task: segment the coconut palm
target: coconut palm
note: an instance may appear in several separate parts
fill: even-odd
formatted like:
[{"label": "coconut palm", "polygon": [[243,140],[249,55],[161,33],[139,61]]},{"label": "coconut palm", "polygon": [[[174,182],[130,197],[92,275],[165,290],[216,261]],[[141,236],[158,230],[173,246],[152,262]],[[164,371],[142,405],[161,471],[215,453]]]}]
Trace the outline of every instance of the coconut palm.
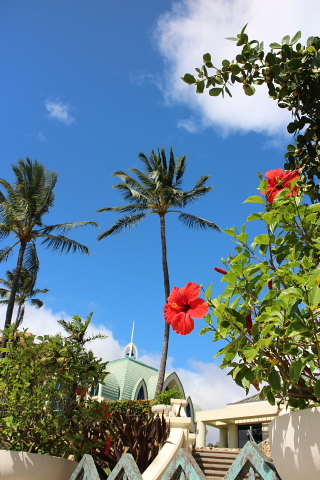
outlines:
[{"label": "coconut palm", "polygon": [[[162,251],[162,260],[165,296],[165,303],[170,293],[170,284],[167,257],[166,234],[166,225],[165,218],[168,213],[179,213],[178,219],[188,227],[195,228],[220,230],[216,224],[205,219],[177,210],[186,206],[207,193],[213,188],[205,185],[210,176],[202,176],[191,190],[183,192],[181,186],[186,168],[186,156],[175,158],[171,148],[169,161],[167,161],[165,149],[160,149],[157,154],[152,150],[150,157],[141,152],[138,156],[144,165],[144,172],[133,168],[128,170],[134,173],[137,179],[122,171],[117,171],[112,175],[119,177],[123,182],[113,187],[119,189],[121,196],[130,204],[119,207],[107,207],[99,209],[98,212],[111,211],[128,214],[119,219],[113,226],[98,236],[98,240],[121,232],[126,229],[134,227],[149,214],[158,214],[160,221],[160,227]],[[168,351],[170,325],[165,323],[164,341],[157,387],[157,392],[162,392]]]},{"label": "coconut palm", "polygon": [[[40,293],[47,293],[49,289],[35,289],[35,278],[26,267],[22,267],[15,299],[15,303],[18,305],[18,309],[15,324],[16,329],[20,326],[23,321],[25,310],[25,304],[27,301],[31,305],[37,308],[41,308],[44,304],[41,300],[34,297]],[[8,270],[6,273],[7,280],[0,278],[0,282],[5,286],[0,288],[0,305],[8,305],[14,276],[14,272]]]},{"label": "coconut palm", "polygon": [[[0,179],[0,183],[6,194],[0,191],[0,241],[12,234],[15,238],[13,245],[0,250],[0,262],[5,261],[12,253],[15,246],[19,245],[19,252],[8,303],[4,328],[8,328],[12,320],[13,310],[22,267],[25,266],[34,277],[37,273],[39,268],[39,260],[37,255],[36,244],[37,240],[47,248],[63,253],[74,252],[89,254],[89,248],[65,236],[71,229],[91,225],[97,226],[96,222],[78,222],[50,225],[44,225],[43,216],[48,213],[50,209],[54,204],[54,188],[58,177],[57,173],[48,171],[37,160],[33,161],[28,158],[25,160],[19,160],[17,165],[12,166],[16,179],[15,183],[11,184],[4,179]],[[2,346],[6,346],[6,341],[3,336]]]}]

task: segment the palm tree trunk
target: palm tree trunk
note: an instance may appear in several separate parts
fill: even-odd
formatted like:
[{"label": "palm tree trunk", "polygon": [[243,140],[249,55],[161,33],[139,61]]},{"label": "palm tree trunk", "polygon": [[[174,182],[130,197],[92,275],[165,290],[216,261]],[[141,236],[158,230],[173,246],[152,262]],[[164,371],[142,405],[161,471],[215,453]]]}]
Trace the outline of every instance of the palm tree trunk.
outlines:
[{"label": "palm tree trunk", "polygon": [[[26,242],[21,241],[20,246],[18,258],[16,267],[14,271],[14,277],[13,277],[11,289],[7,307],[4,329],[8,328],[10,326],[12,321],[13,311],[15,303],[15,299],[18,288],[21,271],[23,264],[23,259],[27,244]],[[3,334],[2,338],[2,342],[1,347],[6,348],[7,340]],[[5,358],[5,352],[1,352],[1,358]]]},{"label": "palm tree trunk", "polygon": [[[162,261],[164,281],[165,299],[165,304],[170,294],[170,286],[168,265],[167,258],[166,233],[165,219],[165,215],[163,213],[160,217],[161,233],[162,255]],[[170,325],[165,322],[164,338],[163,345],[159,374],[158,381],[156,389],[156,393],[162,392],[167,361],[169,340],[170,329]]]}]

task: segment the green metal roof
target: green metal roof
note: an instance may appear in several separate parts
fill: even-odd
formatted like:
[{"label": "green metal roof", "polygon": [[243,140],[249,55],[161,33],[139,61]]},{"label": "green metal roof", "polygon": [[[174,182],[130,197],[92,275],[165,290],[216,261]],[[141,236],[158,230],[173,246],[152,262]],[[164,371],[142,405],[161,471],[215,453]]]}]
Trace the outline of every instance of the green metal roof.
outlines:
[{"label": "green metal roof", "polygon": [[[144,380],[147,390],[147,399],[154,399],[155,395],[158,378],[158,370],[139,361],[138,360],[126,357],[118,360],[111,361],[107,364],[106,369],[109,373],[106,377],[105,381],[101,389],[101,395],[105,398],[111,400],[115,400],[134,399],[136,395],[136,391],[140,383]],[[172,373],[168,373],[165,376],[166,379]]]}]

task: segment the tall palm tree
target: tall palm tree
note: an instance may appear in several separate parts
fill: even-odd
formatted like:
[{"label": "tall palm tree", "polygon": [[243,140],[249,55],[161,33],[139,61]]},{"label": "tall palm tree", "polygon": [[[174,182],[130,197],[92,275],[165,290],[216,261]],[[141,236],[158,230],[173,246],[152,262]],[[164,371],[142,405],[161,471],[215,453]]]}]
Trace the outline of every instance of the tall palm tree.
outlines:
[{"label": "tall palm tree", "polygon": [[[107,207],[99,209],[98,212],[111,211],[129,213],[120,219],[110,228],[98,236],[98,241],[110,235],[119,233],[124,230],[135,226],[149,214],[159,214],[162,251],[162,260],[164,283],[165,303],[170,293],[170,286],[168,264],[167,260],[166,227],[165,218],[168,213],[178,213],[180,221],[185,225],[192,228],[209,229],[220,231],[219,227],[214,223],[199,217],[177,210],[186,206],[207,193],[213,188],[205,185],[210,176],[202,176],[191,190],[184,192],[181,187],[186,167],[186,156],[175,158],[171,148],[169,161],[167,161],[165,149],[160,149],[157,154],[152,150],[150,157],[141,152],[138,156],[145,166],[143,172],[134,168],[128,170],[135,174],[138,180],[122,171],[117,171],[112,175],[119,177],[123,182],[113,187],[119,189],[121,195],[130,204],[119,207]],[[168,351],[170,326],[165,322],[164,340],[156,392],[162,392]]]},{"label": "tall palm tree", "polygon": [[[35,283],[36,279],[26,267],[22,267],[16,294],[15,302],[18,306],[17,314],[15,322],[15,328],[17,329],[21,324],[23,322],[25,310],[25,304],[27,301],[31,305],[39,309],[45,304],[42,301],[34,296],[43,293],[47,293],[49,289],[35,289]],[[0,282],[5,286],[0,288],[0,305],[8,305],[14,274],[15,273],[8,270],[6,274],[7,279],[0,279]]]},{"label": "tall palm tree", "polygon": [[[50,209],[54,204],[54,188],[58,177],[57,173],[48,171],[37,160],[33,161],[28,158],[24,160],[19,160],[17,165],[12,166],[16,179],[15,183],[11,184],[4,179],[0,179],[0,183],[7,195],[0,191],[0,241],[13,234],[15,238],[14,244],[9,247],[0,250],[0,262],[5,261],[12,253],[15,246],[19,245],[19,252],[8,303],[4,328],[8,328],[11,324],[16,295],[23,265],[27,268],[34,277],[37,273],[39,268],[39,261],[36,249],[36,241],[39,240],[46,248],[63,253],[74,252],[89,254],[89,248],[69,238],[64,235],[72,229],[89,225],[97,226],[96,222],[78,222],[50,225],[44,225],[43,216],[48,213]],[[3,335],[2,347],[6,346],[6,340]]]}]

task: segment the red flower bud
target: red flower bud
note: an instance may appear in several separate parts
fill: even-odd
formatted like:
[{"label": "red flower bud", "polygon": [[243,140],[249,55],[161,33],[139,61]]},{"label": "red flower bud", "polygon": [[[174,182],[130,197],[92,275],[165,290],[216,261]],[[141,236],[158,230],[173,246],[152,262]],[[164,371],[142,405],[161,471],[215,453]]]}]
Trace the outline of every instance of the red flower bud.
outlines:
[{"label": "red flower bud", "polygon": [[270,290],[273,289],[273,280],[272,279],[268,281],[268,287]]},{"label": "red flower bud", "polygon": [[214,270],[218,272],[219,273],[223,274],[224,275],[228,273],[229,272],[224,269],[218,267],[214,267]]},{"label": "red flower bud", "polygon": [[247,329],[249,334],[251,335],[252,333],[252,319],[251,314],[250,314],[246,316],[246,327]]}]

